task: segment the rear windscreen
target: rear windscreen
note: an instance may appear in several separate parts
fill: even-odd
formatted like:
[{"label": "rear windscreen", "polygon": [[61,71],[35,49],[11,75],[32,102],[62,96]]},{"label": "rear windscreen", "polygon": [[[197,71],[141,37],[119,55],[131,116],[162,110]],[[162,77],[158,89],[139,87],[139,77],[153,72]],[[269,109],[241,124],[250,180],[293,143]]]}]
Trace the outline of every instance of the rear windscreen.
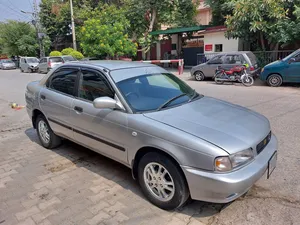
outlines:
[{"label": "rear windscreen", "polygon": [[246,53],[246,54],[250,60],[252,65],[255,65],[257,62],[256,56],[251,52],[250,52]]},{"label": "rear windscreen", "polygon": [[71,56],[64,56],[63,58],[65,62],[72,61],[77,61]]},{"label": "rear windscreen", "polygon": [[56,58],[50,58],[50,62],[52,63],[56,63],[63,62],[62,58],[58,57],[54,57]]}]

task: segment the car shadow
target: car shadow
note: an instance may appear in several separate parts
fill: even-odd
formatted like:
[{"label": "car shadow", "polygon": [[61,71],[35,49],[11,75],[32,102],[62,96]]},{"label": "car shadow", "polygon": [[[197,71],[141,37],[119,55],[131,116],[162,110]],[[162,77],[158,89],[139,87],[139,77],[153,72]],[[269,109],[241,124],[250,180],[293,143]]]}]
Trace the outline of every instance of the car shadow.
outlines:
[{"label": "car shadow", "polygon": [[[57,148],[49,150],[42,148],[46,151],[51,151],[58,154],[66,159],[70,160],[71,165],[76,165],[76,167],[83,167],[88,170],[117,184],[130,191],[145,201],[148,201],[144,196],[140,189],[138,182],[132,178],[131,170],[127,167],[122,164],[115,161],[93,151],[68,140],[63,140],[62,145]],[[190,217],[197,218],[201,218],[214,217],[224,209],[231,204],[223,204],[211,203],[196,201],[189,199],[185,205],[178,209],[170,211],[171,213],[174,212],[186,215]],[[24,132],[31,141],[41,145],[35,129],[29,128]],[[67,168],[63,166],[62,168],[50,168],[50,172],[55,172]]]}]

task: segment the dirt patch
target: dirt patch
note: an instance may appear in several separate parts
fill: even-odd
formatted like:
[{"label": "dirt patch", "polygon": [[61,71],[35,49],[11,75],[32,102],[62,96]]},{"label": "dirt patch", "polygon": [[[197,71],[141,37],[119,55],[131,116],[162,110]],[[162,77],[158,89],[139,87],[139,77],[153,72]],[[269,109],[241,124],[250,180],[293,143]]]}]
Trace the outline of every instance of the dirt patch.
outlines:
[{"label": "dirt patch", "polygon": [[44,199],[48,197],[49,193],[45,193],[43,194],[42,194],[38,197],[43,200]]},{"label": "dirt patch", "polygon": [[66,163],[57,165],[58,166],[53,166],[45,164],[44,166],[47,167],[48,171],[52,172],[52,173],[61,171],[68,168],[78,164],[78,163],[82,163],[85,160],[84,157],[80,157],[80,158],[73,160],[70,161]]}]

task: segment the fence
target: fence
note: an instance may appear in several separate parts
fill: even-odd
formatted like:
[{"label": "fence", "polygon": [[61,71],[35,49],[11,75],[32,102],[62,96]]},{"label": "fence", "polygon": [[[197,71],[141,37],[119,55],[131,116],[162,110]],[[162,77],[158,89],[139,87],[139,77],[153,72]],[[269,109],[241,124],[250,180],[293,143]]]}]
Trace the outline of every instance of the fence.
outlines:
[{"label": "fence", "polygon": [[[259,66],[262,67],[272,62],[277,60],[282,59],[292,53],[295,50],[285,50],[281,51],[258,51],[252,52],[256,55],[258,63]],[[207,62],[208,60],[221,53],[200,53],[202,54],[197,54],[197,63],[199,64]]]}]

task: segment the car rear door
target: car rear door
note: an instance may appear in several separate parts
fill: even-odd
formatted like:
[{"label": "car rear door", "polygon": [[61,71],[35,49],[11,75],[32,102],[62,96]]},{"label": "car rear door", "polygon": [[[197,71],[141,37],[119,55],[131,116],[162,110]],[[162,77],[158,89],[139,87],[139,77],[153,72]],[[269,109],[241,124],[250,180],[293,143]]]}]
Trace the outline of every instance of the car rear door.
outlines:
[{"label": "car rear door", "polygon": [[127,131],[127,113],[123,111],[110,109],[98,109],[93,106],[93,100],[99,97],[108,97],[115,98],[115,94],[104,74],[96,70],[85,68],[81,68],[81,76],[79,84],[78,97],[73,101],[71,111],[71,116],[75,140],[90,148],[118,161],[127,164],[127,153],[124,144],[130,137]]},{"label": "car rear door", "polygon": [[39,99],[41,108],[44,114],[48,120],[50,126],[54,132],[61,136],[73,139],[73,134],[71,121],[70,116],[70,110],[73,104],[74,98],[79,77],[79,68],[73,67],[66,67],[60,69],[56,71],[51,75],[47,81],[46,85],[40,92]]}]

